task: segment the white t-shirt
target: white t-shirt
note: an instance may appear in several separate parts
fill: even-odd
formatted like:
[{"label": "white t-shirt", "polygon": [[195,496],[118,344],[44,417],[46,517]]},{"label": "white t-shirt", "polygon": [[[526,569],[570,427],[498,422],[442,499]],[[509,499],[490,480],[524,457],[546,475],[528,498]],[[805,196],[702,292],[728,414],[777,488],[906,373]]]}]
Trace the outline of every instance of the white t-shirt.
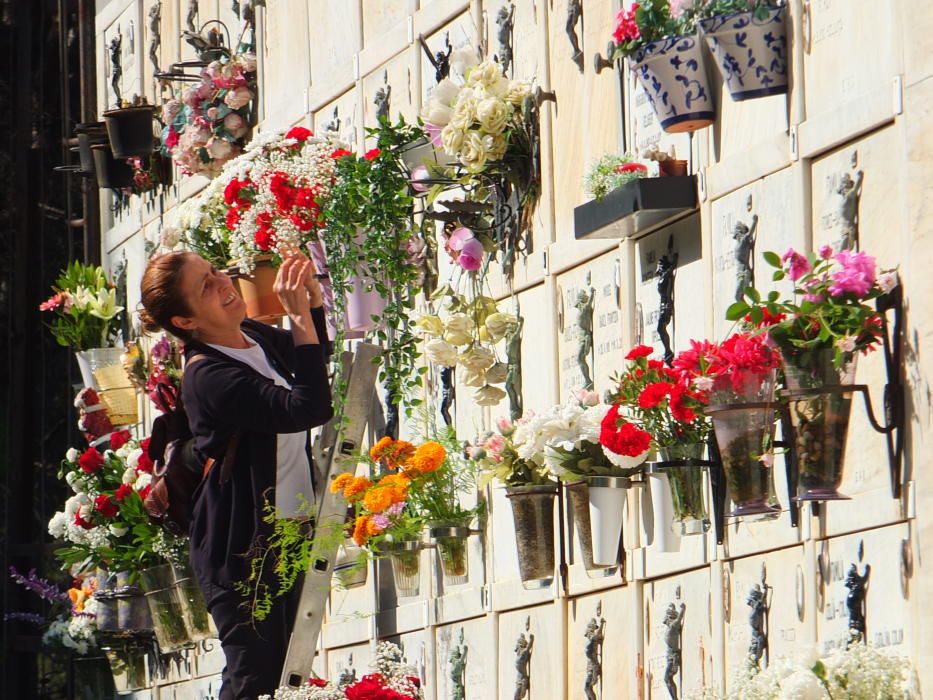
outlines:
[{"label": "white t-shirt", "polygon": [[[303,499],[310,502],[314,501],[310,467],[306,451],[307,431],[293,433],[278,433],[277,439],[276,492],[275,505],[280,517],[292,517],[299,514]],[[262,348],[244,335],[248,348],[242,349],[210,344],[209,346],[249,366],[265,377],[273,380],[276,385],[291,389],[291,385],[273,368]],[[307,505],[302,514],[307,515]]]}]

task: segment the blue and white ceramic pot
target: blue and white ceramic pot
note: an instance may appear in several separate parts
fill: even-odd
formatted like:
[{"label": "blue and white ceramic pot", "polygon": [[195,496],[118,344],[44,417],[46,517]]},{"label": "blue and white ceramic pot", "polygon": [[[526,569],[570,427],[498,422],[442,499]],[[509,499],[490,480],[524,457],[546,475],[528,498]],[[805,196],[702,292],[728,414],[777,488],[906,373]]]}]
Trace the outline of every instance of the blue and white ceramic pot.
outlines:
[{"label": "blue and white ceramic pot", "polygon": [[630,56],[631,66],[648,97],[663,130],[672,133],[690,132],[706,127],[714,121],[716,114],[707,76],[701,44],[697,36],[689,35],[667,38],[646,44]]},{"label": "blue and white ceramic pot", "polygon": [[715,58],[716,64],[734,100],[739,101],[786,93],[788,89],[788,75],[786,7],[782,5],[764,9],[757,12],[745,12],[712,17],[699,22],[699,26]]}]

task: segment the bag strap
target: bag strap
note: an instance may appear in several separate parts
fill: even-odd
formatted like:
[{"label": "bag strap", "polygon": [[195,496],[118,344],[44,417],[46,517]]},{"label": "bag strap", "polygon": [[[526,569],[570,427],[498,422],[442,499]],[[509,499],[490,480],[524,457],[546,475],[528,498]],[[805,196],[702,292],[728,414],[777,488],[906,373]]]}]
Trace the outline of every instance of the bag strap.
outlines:
[{"label": "bag strap", "polygon": [[[240,436],[240,432],[236,431],[231,437],[221,461],[221,483],[226,483],[230,477],[233,463],[235,460]],[[210,472],[218,461],[214,457],[210,457],[205,461],[202,473],[202,481],[207,478]],[[199,352],[186,361],[186,367],[192,363],[205,358],[207,356]]]}]

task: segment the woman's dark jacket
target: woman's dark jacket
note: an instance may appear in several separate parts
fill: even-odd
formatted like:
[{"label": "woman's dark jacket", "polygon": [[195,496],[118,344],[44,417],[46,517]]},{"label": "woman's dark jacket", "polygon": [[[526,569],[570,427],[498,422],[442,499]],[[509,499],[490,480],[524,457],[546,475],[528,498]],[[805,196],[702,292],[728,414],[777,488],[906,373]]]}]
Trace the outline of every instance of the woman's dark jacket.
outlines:
[{"label": "woman's dark jacket", "polygon": [[[212,457],[221,462],[234,433],[240,433],[231,465],[216,464],[194,494],[193,518],[189,532],[191,563],[209,605],[218,588],[231,589],[237,581],[245,582],[249,574],[249,552],[258,539],[271,534],[272,527],[263,521],[265,502],[274,505],[277,434],[298,432],[325,424],[333,415],[326,365],[327,335],[323,309],[312,309],[312,317],[321,345],[294,345],[291,333],[251,320],[243,321],[242,331],[263,348],[271,364],[291,385],[291,390],[279,386],[250,367],[202,343],[191,341],[185,347],[186,360],[196,355],[204,355],[186,368],[182,385],[183,401],[200,458]],[[230,473],[226,482],[221,476]]]}]

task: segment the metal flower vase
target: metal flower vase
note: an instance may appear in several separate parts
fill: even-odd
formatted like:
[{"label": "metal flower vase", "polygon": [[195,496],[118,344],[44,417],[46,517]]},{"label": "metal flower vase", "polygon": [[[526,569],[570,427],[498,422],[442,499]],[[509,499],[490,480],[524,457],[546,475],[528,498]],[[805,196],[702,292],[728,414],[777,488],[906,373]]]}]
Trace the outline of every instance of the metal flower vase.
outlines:
[{"label": "metal flower vase", "polygon": [[388,554],[391,561],[396,591],[399,597],[411,597],[419,595],[420,587],[421,542],[417,540],[406,540],[385,545],[384,549]]},{"label": "metal flower vase", "polygon": [[626,498],[632,482],[628,478],[612,476],[592,476],[587,478],[593,561],[596,565],[613,566],[618,565]]},{"label": "metal flower vase", "polygon": [[693,442],[671,445],[659,449],[660,462],[656,463],[656,467],[664,470],[668,479],[673,509],[671,527],[674,532],[682,536],[703,534],[709,530],[710,522],[705,503],[704,473],[706,468],[703,463],[706,447],[704,443]]},{"label": "metal flower vase", "polygon": [[727,86],[734,102],[786,93],[788,89],[788,74],[786,6],[780,5],[759,10],[715,16],[699,21],[698,25],[715,58],[717,66]]},{"label": "metal flower vase", "polygon": [[113,595],[117,600],[118,622],[117,628],[122,631],[129,632],[145,631],[153,629],[153,621],[143,593],[139,586],[129,583],[129,572],[119,572],[116,576],[116,582],[113,591]]},{"label": "metal flower vase", "polygon": [[155,117],[155,105],[142,104],[105,111],[103,114],[111,147],[115,158],[124,159],[147,156],[154,151],[156,138],[154,133],[153,124]]},{"label": "metal flower vase", "polygon": [[586,481],[582,480],[564,484],[564,489],[569,501],[569,509],[573,519],[573,523],[582,556],[584,567],[588,576],[595,578],[612,574],[613,568],[594,563],[590,514],[589,488]]},{"label": "metal flower vase", "polygon": [[140,571],[140,579],[151,614],[154,630],[160,649],[164,652],[175,651],[190,645],[191,641],[185,621],[184,612],[176,584],[174,571],[171,564],[163,564]]},{"label": "metal flower vase", "polygon": [[704,412],[711,417],[724,471],[729,494],[734,506],[731,515],[735,517],[776,515],[780,510],[775,504],[772,475],[773,445],[776,406],[774,402],[775,369],[763,375],[746,371],[732,380],[728,377],[719,379],[711,392],[710,404]]},{"label": "metal flower vase", "polygon": [[806,352],[784,351],[782,356],[786,390],[781,393],[787,403],[793,432],[797,471],[797,501],[849,500],[838,491],[844,475],[844,462],[852,399],[851,387],[855,380],[857,356],[853,353],[846,353],[839,369],[833,365],[834,350],[830,348]]},{"label": "metal flower vase", "polygon": [[675,36],[648,43],[636,51],[630,58],[632,69],[643,88],[663,130],[672,133],[692,132],[710,125],[717,117],[708,81],[702,47],[699,39],[696,35]]},{"label": "metal flower vase", "polygon": [[94,598],[97,602],[97,609],[95,622],[99,632],[110,632],[119,629],[119,605],[118,600],[114,593],[114,588],[116,581],[116,576],[110,576],[106,570],[98,568],[96,576],[97,580],[97,589],[94,594]]},{"label": "metal flower vase", "polygon": [[507,488],[507,496],[511,501],[521,581],[526,589],[548,588],[553,582],[555,565],[554,548],[555,543],[554,526],[554,501],[557,486],[550,484],[542,485],[516,486]]},{"label": "metal flower vase", "polygon": [[429,528],[429,536],[434,540],[437,554],[442,570],[444,587],[468,583],[469,575],[468,540],[470,533],[469,528],[461,525],[444,523],[432,523]]}]

